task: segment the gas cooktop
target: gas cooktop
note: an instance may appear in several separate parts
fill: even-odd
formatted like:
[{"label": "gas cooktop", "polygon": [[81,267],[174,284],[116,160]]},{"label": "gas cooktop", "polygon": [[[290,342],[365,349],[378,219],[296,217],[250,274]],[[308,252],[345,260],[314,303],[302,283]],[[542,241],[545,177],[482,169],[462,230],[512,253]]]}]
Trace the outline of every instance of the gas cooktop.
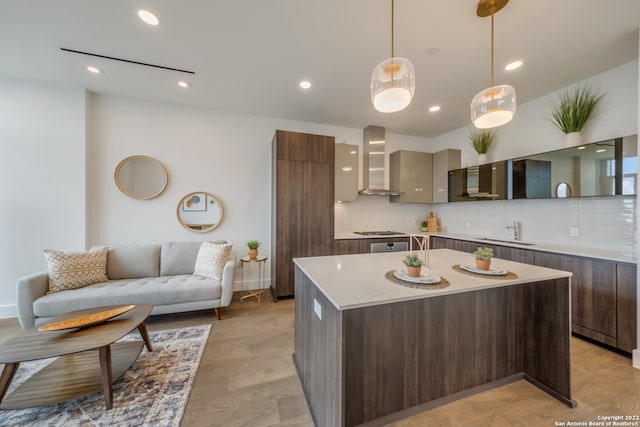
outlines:
[{"label": "gas cooktop", "polygon": [[407,233],[385,230],[383,231],[355,231],[354,234],[364,235],[368,236],[371,235],[375,236],[396,235],[403,235]]}]

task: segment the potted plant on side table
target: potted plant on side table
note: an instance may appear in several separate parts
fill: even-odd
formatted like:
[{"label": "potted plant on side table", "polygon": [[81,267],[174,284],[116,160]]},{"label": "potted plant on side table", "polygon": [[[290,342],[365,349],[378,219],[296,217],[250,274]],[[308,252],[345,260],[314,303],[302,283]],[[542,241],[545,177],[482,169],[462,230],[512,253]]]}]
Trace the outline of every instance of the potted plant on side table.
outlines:
[{"label": "potted plant on side table", "polygon": [[420,277],[421,273],[421,269],[424,262],[415,254],[411,253],[404,258],[403,262],[407,267],[407,272],[408,276],[413,277]]},{"label": "potted plant on side table", "polygon": [[578,86],[572,91],[568,90],[559,96],[558,104],[551,107],[551,122],[565,134],[565,145],[570,146],[580,145],[582,141],[581,131],[585,125],[593,116],[599,103],[605,95],[598,92],[588,85]]},{"label": "potted plant on side table", "polygon": [[258,255],[258,248],[261,244],[262,243],[256,240],[252,240],[247,242],[247,245],[249,249],[248,254],[250,260],[256,260]]},{"label": "potted plant on side table", "polygon": [[490,270],[491,260],[494,255],[492,248],[484,247],[479,247],[471,254],[474,256],[476,264],[476,268],[480,270]]}]

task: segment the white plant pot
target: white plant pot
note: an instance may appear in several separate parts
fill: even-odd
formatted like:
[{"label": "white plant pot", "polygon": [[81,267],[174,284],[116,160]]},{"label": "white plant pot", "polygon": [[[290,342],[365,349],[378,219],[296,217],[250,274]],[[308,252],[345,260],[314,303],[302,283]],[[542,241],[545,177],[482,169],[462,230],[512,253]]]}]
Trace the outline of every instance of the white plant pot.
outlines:
[{"label": "white plant pot", "polygon": [[578,146],[582,144],[583,140],[582,136],[580,132],[573,132],[571,133],[565,134],[565,146],[570,147]]},{"label": "white plant pot", "polygon": [[478,154],[477,164],[480,165],[489,163],[488,154],[484,153],[486,154]]}]

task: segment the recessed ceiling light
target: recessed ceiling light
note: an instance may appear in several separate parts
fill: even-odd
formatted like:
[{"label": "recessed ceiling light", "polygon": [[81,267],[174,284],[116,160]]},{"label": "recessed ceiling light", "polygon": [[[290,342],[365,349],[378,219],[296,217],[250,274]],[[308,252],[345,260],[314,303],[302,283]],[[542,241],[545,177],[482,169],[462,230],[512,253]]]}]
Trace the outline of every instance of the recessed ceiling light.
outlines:
[{"label": "recessed ceiling light", "polygon": [[429,108],[429,112],[433,112],[432,113],[440,111],[441,107],[438,105],[434,105]]},{"label": "recessed ceiling light", "polygon": [[308,81],[304,80],[299,83],[299,86],[304,89],[309,89],[311,87],[311,83]]},{"label": "recessed ceiling light", "polygon": [[523,61],[519,60],[518,60],[510,63],[505,66],[505,70],[507,71],[511,71],[515,70],[519,68],[523,65]]},{"label": "recessed ceiling light", "polygon": [[189,88],[191,86],[190,83],[189,83],[185,81],[179,81],[178,83],[178,87],[179,86],[183,88]]},{"label": "recessed ceiling light", "polygon": [[146,23],[153,26],[157,26],[159,24],[159,20],[156,15],[149,11],[145,10],[139,10],[138,13],[139,18]]},{"label": "recessed ceiling light", "polygon": [[96,74],[100,74],[101,72],[101,70],[94,66],[87,66],[87,70],[92,73]]},{"label": "recessed ceiling light", "polygon": [[580,146],[576,148],[579,150],[583,150],[587,147],[583,146]]},{"label": "recessed ceiling light", "polygon": [[347,172],[348,172],[352,171],[352,167],[342,167],[341,170]]},{"label": "recessed ceiling light", "polygon": [[351,149],[350,154],[357,154],[357,151],[356,150],[352,150]]},{"label": "recessed ceiling light", "polygon": [[596,150],[596,154],[597,153],[605,152],[607,150],[603,148]]}]

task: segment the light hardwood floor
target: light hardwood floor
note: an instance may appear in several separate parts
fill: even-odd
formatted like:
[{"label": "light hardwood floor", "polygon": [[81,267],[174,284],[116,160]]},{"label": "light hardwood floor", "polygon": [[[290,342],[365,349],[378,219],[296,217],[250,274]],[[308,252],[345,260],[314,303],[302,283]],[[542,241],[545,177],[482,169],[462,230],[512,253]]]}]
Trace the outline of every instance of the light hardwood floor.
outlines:
[{"label": "light hardwood floor", "polygon": [[[213,327],[182,422],[182,427],[193,426],[312,426],[311,420],[292,361],[293,341],[293,314],[294,300],[284,300],[274,303],[268,297],[259,304],[254,299],[240,303],[237,294],[230,307],[223,310],[223,320],[218,321],[211,312],[158,316],[152,317],[147,323],[149,331],[208,323],[212,323]],[[598,421],[598,416],[627,415],[640,415],[640,370],[632,368],[630,359],[576,338],[572,338],[573,396],[579,406],[572,410],[523,380],[428,411],[392,424],[396,427],[447,426],[557,426],[556,422],[581,421]],[[0,320],[0,341],[14,334],[18,327],[15,318]]]}]

